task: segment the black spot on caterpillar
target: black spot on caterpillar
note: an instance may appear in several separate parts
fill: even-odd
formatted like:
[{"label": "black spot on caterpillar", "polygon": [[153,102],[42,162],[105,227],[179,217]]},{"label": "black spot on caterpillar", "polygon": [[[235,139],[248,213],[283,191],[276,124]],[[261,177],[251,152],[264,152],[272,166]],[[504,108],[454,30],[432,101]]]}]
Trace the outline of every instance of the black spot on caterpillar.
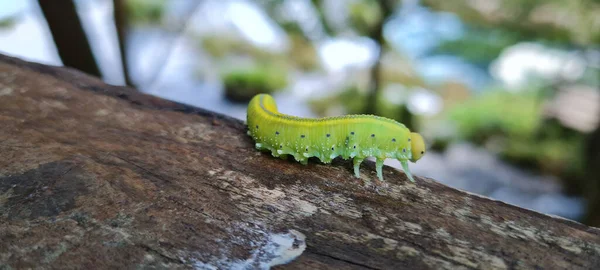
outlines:
[{"label": "black spot on caterpillar", "polygon": [[248,133],[256,142],[256,148],[260,150],[268,150],[276,157],[283,157],[291,155],[302,164],[307,164],[309,157],[316,157],[325,163],[329,163],[335,158],[339,156],[345,159],[353,158],[355,176],[360,177],[360,165],[366,157],[376,157],[376,168],[378,179],[383,180],[382,168],[385,158],[394,158],[399,160],[408,178],[414,182],[408,167],[408,161],[416,162],[425,154],[425,145],[422,136],[417,133],[412,132],[402,124],[391,119],[372,115],[353,115],[315,119],[296,117],[279,113],[274,99],[270,95],[258,94],[250,101],[247,111],[247,123],[249,127],[256,126],[256,129],[249,129]]}]

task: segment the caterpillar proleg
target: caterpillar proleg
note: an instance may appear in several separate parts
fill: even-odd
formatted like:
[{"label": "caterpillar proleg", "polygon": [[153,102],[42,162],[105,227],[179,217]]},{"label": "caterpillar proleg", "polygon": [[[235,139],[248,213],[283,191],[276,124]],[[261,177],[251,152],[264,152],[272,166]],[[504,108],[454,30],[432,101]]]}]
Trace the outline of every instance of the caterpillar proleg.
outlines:
[{"label": "caterpillar proleg", "polygon": [[386,158],[394,158],[399,160],[408,178],[414,183],[414,180],[409,170],[408,161],[415,162],[425,154],[425,144],[422,136],[417,133],[412,132],[402,124],[391,119],[372,115],[352,115],[314,119],[297,117],[279,113],[275,101],[269,94],[259,94],[252,98],[248,106],[247,115],[248,134],[253,138],[257,149],[270,151],[274,157],[286,158],[288,154],[292,156],[300,163],[307,164],[309,157],[316,157],[325,163],[329,163],[336,157],[340,156],[345,159],[353,158],[354,171],[355,177],[360,177],[360,164],[368,157],[376,157],[376,170],[378,178],[383,182],[383,163]]}]

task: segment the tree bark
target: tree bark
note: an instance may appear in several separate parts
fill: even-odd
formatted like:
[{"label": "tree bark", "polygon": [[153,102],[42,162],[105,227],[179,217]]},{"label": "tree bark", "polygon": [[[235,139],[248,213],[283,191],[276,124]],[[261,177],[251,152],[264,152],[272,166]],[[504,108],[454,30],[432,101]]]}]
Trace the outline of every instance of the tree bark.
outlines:
[{"label": "tree bark", "polygon": [[[388,167],[383,169],[388,187],[377,184],[373,162],[362,167],[362,179],[353,178],[351,162],[337,161],[330,165],[311,162],[307,165],[275,158],[255,150],[242,122],[222,115],[143,94],[130,88],[105,85],[100,80],[67,68],[50,67],[0,55],[0,229],[0,268],[95,268],[251,269],[262,268],[292,259],[290,263],[274,267],[278,269],[534,269],[600,269],[600,230],[574,222],[534,212],[450,188],[426,178],[416,177],[417,183],[410,183],[403,173]],[[371,185],[362,180],[373,180]]]},{"label": "tree bark", "polygon": [[38,0],[39,4],[46,20],[61,59],[64,65],[78,69],[89,74],[100,77],[101,75],[89,43],[76,10],[75,4],[70,0]]}]

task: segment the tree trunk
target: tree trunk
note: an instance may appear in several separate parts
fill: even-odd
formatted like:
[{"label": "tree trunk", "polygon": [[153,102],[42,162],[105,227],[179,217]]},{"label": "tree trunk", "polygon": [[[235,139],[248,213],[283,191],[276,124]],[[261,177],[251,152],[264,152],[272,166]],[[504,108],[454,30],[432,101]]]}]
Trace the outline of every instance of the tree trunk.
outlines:
[{"label": "tree trunk", "polygon": [[[368,161],[362,168],[363,179],[354,179],[351,162],[338,161],[328,165],[311,162],[307,165],[275,158],[255,150],[242,122],[219,114],[145,95],[130,88],[105,85],[100,80],[66,68],[51,67],[0,56],[0,234],[0,268],[95,268],[251,269],[264,268],[293,259],[290,263],[276,267],[280,269],[540,269],[600,269],[600,230],[574,222],[541,214],[450,188],[429,179],[416,177],[417,183],[410,183],[403,173],[388,167],[383,169],[388,186],[376,185],[374,164]],[[374,184],[363,184],[370,179]]]},{"label": "tree trunk", "polygon": [[317,15],[325,33],[329,36],[335,36],[336,32],[330,24],[328,20],[327,19],[325,12],[324,1],[322,0],[310,0],[313,5],[317,13]]},{"label": "tree trunk", "polygon": [[127,45],[128,17],[128,12],[127,7],[126,0],[113,0],[114,11],[114,15],[115,27],[117,31],[118,42],[120,51],[120,56],[124,79],[126,85],[133,85],[130,75],[128,67],[128,62]]},{"label": "tree trunk", "polygon": [[58,51],[58,53],[64,65],[78,69],[89,74],[100,77],[101,74],[96,62],[87,38],[77,13],[75,5],[72,0],[39,0],[38,2],[45,17]]},{"label": "tree trunk", "polygon": [[381,80],[381,61],[384,54],[385,46],[384,27],[387,20],[393,13],[395,5],[392,0],[379,0],[382,14],[380,21],[369,36],[372,39],[379,45],[379,48],[376,55],[376,59],[370,71],[370,79],[368,87],[367,103],[365,109],[365,114],[378,114],[377,107],[377,102],[382,85]]},{"label": "tree trunk", "polygon": [[584,195],[588,202],[586,218],[585,219],[586,224],[590,224],[594,226],[600,225],[600,179],[597,178],[600,176],[600,126],[594,132],[589,135],[586,141],[585,161],[586,175],[584,186]]},{"label": "tree trunk", "polygon": [[[584,161],[585,159],[586,176],[584,186],[584,195],[587,200],[588,207],[585,219],[586,224],[590,224],[594,226],[600,226],[600,179],[598,179],[600,175],[600,123],[596,128],[587,138],[585,145],[585,153]],[[600,81],[600,71],[596,75],[598,81]],[[596,101],[600,103],[600,100]],[[598,111],[599,115],[600,111]]]}]

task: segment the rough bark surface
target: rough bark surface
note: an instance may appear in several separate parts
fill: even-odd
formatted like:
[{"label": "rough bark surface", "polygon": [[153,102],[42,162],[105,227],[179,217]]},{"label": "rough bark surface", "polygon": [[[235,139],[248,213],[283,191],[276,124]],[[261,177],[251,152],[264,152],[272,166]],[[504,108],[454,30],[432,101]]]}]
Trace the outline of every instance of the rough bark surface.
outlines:
[{"label": "rough bark surface", "polygon": [[449,188],[430,179],[417,177],[417,184],[410,183],[402,172],[386,167],[384,173],[389,186],[365,185],[362,181],[375,179],[374,164],[369,162],[362,167],[362,180],[353,177],[351,163],[341,161],[328,165],[311,162],[307,166],[275,158],[255,150],[242,122],[214,113],[142,94],[130,88],[109,86],[94,78],[69,69],[45,66],[0,55],[0,269],[39,268],[99,268],[250,269],[266,267],[303,250],[302,254],[290,263],[274,267],[280,269],[491,269],[600,269],[600,230],[574,222],[548,216]]}]

